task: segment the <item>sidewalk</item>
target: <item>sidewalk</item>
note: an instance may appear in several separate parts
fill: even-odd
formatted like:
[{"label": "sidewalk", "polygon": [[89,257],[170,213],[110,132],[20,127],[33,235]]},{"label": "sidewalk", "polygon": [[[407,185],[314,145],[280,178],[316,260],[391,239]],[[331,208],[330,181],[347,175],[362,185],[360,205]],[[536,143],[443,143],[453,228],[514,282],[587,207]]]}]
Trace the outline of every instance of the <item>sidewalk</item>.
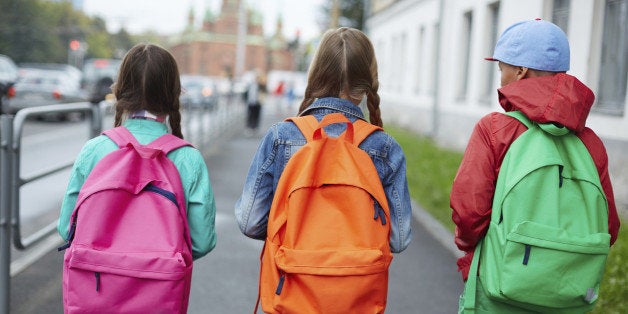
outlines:
[{"label": "sidewalk", "polygon": [[[235,124],[232,133],[212,142],[211,148],[204,151],[217,206],[216,225],[218,240],[216,248],[206,256],[195,262],[189,309],[188,313],[213,313],[224,314],[252,312],[257,296],[259,269],[259,256],[264,242],[247,238],[240,233],[233,214],[234,205],[240,194],[249,165],[261,137],[271,124],[285,118],[280,112],[273,112],[272,107],[265,107],[262,116],[262,121],[258,134],[244,137],[244,129]],[[407,250],[394,256],[390,272],[387,314],[425,313],[432,314],[456,313],[459,294],[462,290],[462,282],[455,266],[456,252],[450,233],[442,228],[439,223],[414,204],[413,241]],[[63,254],[52,249],[48,254],[11,280],[11,313],[62,313],[61,275]]]}]

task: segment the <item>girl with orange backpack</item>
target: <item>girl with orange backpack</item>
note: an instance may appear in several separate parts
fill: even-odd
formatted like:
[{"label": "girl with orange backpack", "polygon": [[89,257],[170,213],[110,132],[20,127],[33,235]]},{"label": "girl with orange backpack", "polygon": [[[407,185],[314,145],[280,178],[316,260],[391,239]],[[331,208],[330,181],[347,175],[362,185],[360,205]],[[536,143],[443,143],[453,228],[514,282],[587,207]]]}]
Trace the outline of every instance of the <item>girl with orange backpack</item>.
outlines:
[{"label": "girl with orange backpack", "polygon": [[[411,203],[407,185],[405,157],[399,144],[383,130],[379,104],[377,66],[373,47],[367,36],[357,29],[343,27],[325,32],[310,68],[307,86],[298,116],[273,125],[264,136],[254,157],[245,182],[242,194],[235,207],[236,218],[242,233],[253,239],[266,240],[266,248],[263,253],[262,277],[260,284],[262,309],[268,313],[296,312],[303,313],[342,313],[355,312],[354,305],[371,302],[374,313],[384,313],[387,289],[387,268],[390,262],[390,252],[399,253],[407,247],[411,240]],[[321,225],[320,230],[310,231],[298,227],[296,234],[286,235],[294,225],[305,226],[305,221],[289,222],[281,226],[273,225],[284,212],[278,212],[287,193],[279,190],[289,185],[281,182],[291,180],[295,177],[286,173],[295,153],[301,154],[301,148],[311,151],[310,143],[320,138],[345,137],[349,133],[357,135],[367,128],[373,128],[357,145],[366,158],[362,175],[367,174],[382,189],[381,205],[374,196],[368,206],[359,206],[350,199],[344,199],[345,204],[331,207],[344,207],[349,216],[364,213],[373,225],[352,229],[339,223]],[[335,234],[339,238],[383,225],[387,228],[380,254],[370,259],[360,259],[374,252],[366,249],[360,258],[339,249],[299,249],[299,243],[288,243],[305,234],[314,242],[317,235],[328,240]],[[363,286],[346,285],[347,282],[359,282],[366,274],[344,274],[340,263],[350,263],[352,268],[359,268],[354,264],[359,259],[365,269],[372,269],[375,264],[383,261],[385,275],[374,284],[377,296],[361,290]],[[270,270],[264,265],[290,263],[300,258],[315,273],[305,274],[293,270],[300,268],[277,265],[277,269]],[[286,292],[301,286],[298,282],[312,277],[320,279],[314,290],[303,289],[293,294]],[[296,121],[308,119],[314,133],[304,132]],[[365,98],[369,113],[370,125],[364,117],[360,105]],[[329,211],[330,215],[341,215],[321,205],[320,211]],[[267,248],[283,242],[278,252]],[[303,207],[307,206],[308,195],[304,195]],[[327,277],[330,284],[320,284]],[[307,188],[314,190],[327,184]],[[301,219],[310,219],[306,212]],[[309,172],[324,171],[322,167]],[[340,292],[342,286],[351,288]],[[281,299],[295,297],[294,301]],[[356,300],[353,304],[348,298]]]}]

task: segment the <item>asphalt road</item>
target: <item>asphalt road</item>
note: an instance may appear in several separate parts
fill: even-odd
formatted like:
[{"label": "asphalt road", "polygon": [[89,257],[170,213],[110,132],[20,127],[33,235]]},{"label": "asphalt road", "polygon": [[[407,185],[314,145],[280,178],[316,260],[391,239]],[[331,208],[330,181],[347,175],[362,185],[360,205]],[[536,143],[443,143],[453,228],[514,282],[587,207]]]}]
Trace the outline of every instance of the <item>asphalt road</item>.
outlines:
[{"label": "asphalt road", "polygon": [[[252,313],[257,296],[259,257],[263,242],[246,238],[240,233],[233,215],[233,207],[241,191],[243,182],[251,159],[257,147],[261,135],[245,136],[242,130],[236,129],[232,134],[212,143],[211,149],[206,149],[206,160],[217,204],[216,224],[218,236],[217,247],[208,255],[195,262],[189,309],[189,313]],[[432,314],[457,312],[458,297],[463,287],[459,275],[456,271],[455,256],[448,243],[450,234],[444,232],[418,207],[413,209],[416,213],[413,225],[414,238],[407,251],[395,255],[390,269],[389,290],[387,313],[423,313]],[[11,279],[11,313],[62,313],[61,271],[63,254],[53,250]],[[265,130],[272,122],[280,120],[284,117],[265,106],[261,130]]]}]

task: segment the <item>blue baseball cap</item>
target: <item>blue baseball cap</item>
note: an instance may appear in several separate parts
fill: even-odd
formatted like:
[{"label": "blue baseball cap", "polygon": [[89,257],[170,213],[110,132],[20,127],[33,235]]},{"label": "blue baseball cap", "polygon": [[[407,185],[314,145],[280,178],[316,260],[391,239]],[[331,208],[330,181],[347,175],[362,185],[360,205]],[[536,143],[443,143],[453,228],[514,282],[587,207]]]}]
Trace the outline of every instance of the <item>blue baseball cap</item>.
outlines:
[{"label": "blue baseball cap", "polygon": [[516,66],[521,66],[542,71],[559,72],[565,72],[569,70],[570,64],[570,54],[569,43],[566,34],[556,25],[550,22],[539,19],[535,19],[516,23],[507,28],[501,35],[496,44],[493,56],[485,59],[492,61],[499,61]]}]

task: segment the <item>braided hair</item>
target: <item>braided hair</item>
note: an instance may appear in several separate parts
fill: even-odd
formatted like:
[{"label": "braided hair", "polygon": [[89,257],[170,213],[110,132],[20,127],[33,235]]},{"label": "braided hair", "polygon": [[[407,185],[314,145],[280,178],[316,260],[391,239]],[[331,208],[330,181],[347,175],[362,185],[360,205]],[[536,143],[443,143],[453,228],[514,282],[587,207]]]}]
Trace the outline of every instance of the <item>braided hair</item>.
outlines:
[{"label": "braided hair", "polygon": [[145,110],[156,115],[167,115],[171,130],[173,135],[182,138],[180,105],[179,98],[181,91],[180,78],[177,64],[173,56],[164,48],[151,44],[138,44],[129,50],[125,56],[121,65],[117,80],[112,87],[116,100],[114,126],[121,126],[124,116],[139,110]]}]

